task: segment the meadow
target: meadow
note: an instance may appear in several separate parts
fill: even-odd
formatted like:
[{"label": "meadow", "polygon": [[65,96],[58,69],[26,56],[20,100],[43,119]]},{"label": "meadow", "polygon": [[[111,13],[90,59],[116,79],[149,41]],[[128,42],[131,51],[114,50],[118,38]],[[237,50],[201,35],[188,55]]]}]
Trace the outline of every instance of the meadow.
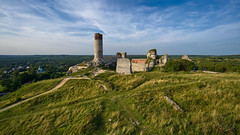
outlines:
[{"label": "meadow", "polygon": [[[210,74],[199,72],[167,72],[153,71],[151,72],[135,73],[131,75],[119,75],[115,73],[104,73],[92,78],[89,80],[69,80],[64,86],[53,92],[39,97],[0,113],[0,134],[97,134],[113,134],[117,135],[128,134],[184,134],[240,134],[240,91],[240,75],[237,73],[226,73]],[[175,110],[172,105],[165,100],[163,96],[167,96],[178,104],[184,111]],[[89,70],[73,74],[77,76],[85,74],[89,76]],[[22,87],[21,92],[30,93],[26,87]],[[107,90],[102,87],[106,86]],[[18,91],[17,89],[12,95]]]},{"label": "meadow", "polygon": [[0,108],[2,108],[6,106],[10,105],[18,101],[26,99],[34,96],[49,90],[55,87],[62,79],[48,79],[50,80],[45,80],[34,83],[26,84],[23,86],[18,90],[0,98]]}]

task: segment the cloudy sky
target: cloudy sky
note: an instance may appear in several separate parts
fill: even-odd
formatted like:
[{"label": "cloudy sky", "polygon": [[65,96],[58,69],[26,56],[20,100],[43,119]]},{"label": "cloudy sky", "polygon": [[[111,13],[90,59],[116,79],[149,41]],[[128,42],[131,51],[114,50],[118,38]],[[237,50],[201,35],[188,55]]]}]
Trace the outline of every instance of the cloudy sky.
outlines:
[{"label": "cloudy sky", "polygon": [[104,50],[105,55],[114,54],[119,51],[125,51],[129,54],[145,54],[149,49],[156,48],[160,55],[167,53],[171,55],[176,54],[180,55],[184,54],[193,55],[217,55],[240,54],[240,0],[0,0],[0,55],[11,54],[65,54],[84,55],[93,54],[94,50],[94,33],[98,32],[103,34]]}]

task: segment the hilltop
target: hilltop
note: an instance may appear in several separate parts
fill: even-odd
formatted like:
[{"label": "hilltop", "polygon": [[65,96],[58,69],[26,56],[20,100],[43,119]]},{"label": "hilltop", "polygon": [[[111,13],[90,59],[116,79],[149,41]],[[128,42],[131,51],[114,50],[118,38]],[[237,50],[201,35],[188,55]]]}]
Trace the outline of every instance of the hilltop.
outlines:
[{"label": "hilltop", "polygon": [[[210,74],[198,72],[180,72],[166,73],[158,71],[145,72],[128,75],[119,75],[113,72],[106,72],[92,78],[92,69],[88,68],[76,73],[70,75],[73,77],[89,76],[91,80],[81,79],[70,79],[60,88],[47,94],[40,96],[0,113],[0,134],[238,134],[240,127],[240,98],[240,75],[236,73],[226,73]],[[49,83],[49,86],[43,88],[42,92],[52,89],[60,80],[55,78],[55,80],[42,81],[24,86],[24,87],[6,96],[0,98],[1,108],[3,103],[8,101],[8,105],[17,102],[8,100],[18,96],[20,100],[34,96],[34,94],[27,94],[37,90]],[[177,110],[164,98],[166,96],[172,100],[183,109],[184,112]]]}]

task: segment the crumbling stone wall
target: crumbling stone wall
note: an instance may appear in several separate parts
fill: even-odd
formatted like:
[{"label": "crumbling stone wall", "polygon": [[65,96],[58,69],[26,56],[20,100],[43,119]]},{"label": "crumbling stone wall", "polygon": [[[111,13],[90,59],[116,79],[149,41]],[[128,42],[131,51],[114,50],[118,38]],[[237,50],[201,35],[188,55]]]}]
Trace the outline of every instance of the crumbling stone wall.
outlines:
[{"label": "crumbling stone wall", "polygon": [[116,55],[117,58],[126,58],[127,57],[127,53],[125,52],[117,52]]},{"label": "crumbling stone wall", "polygon": [[131,71],[132,67],[131,69],[131,63],[129,59],[127,58],[119,58],[118,57],[117,62],[116,72],[120,74],[131,74],[132,70]]},{"label": "crumbling stone wall", "polygon": [[147,71],[147,65],[146,67],[147,63],[146,65],[147,59],[133,59],[131,60],[132,66],[132,72]]}]

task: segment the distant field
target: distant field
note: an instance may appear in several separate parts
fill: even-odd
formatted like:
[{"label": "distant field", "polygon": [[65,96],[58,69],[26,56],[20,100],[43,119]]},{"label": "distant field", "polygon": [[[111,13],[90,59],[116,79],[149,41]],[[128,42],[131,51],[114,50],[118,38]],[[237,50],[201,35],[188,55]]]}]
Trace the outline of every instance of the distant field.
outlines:
[{"label": "distant field", "polygon": [[[105,73],[90,80],[71,80],[62,87],[54,92],[40,97],[0,113],[0,134],[98,134],[156,134],[240,134],[240,128],[240,74],[234,73],[229,73],[209,74],[197,72],[192,73],[186,72],[167,73],[155,72],[149,72],[145,73],[137,73],[130,75],[118,75],[114,73]],[[184,111],[183,113],[174,109],[163,97],[167,96],[178,104]],[[101,84],[106,86],[109,89],[105,91]]]}]

